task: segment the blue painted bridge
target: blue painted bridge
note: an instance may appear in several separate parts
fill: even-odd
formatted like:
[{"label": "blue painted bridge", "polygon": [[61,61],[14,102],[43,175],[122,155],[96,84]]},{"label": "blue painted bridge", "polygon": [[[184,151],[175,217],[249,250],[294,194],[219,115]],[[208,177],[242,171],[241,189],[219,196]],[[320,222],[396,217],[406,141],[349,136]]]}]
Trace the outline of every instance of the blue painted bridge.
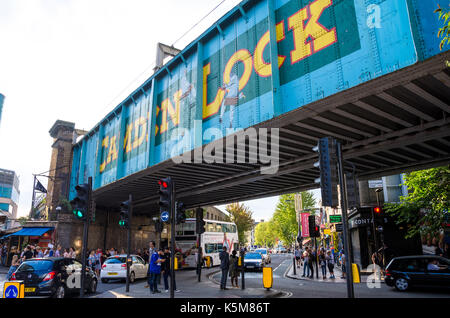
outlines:
[{"label": "blue painted bridge", "polygon": [[[445,164],[450,161],[450,73],[445,62],[450,59],[448,49],[440,50],[437,32],[442,23],[433,11],[437,6],[448,7],[449,1],[438,0],[245,0],[229,12],[146,81],[104,118],[81,140],[74,146],[71,180],[72,198],[74,186],[93,178],[94,196],[98,209],[112,209],[133,194],[137,213],[151,214],[157,210],[157,179],[171,175],[176,183],[178,197],[190,207],[249,199],[314,188],[319,171],[312,166],[317,156],[312,150],[320,137],[331,136],[341,141],[345,160],[354,166],[358,178],[363,179]],[[258,145],[248,141],[243,149],[227,142],[234,133],[238,135],[250,127],[258,132]],[[260,152],[266,145],[269,153]],[[267,172],[263,168],[277,168]]]}]

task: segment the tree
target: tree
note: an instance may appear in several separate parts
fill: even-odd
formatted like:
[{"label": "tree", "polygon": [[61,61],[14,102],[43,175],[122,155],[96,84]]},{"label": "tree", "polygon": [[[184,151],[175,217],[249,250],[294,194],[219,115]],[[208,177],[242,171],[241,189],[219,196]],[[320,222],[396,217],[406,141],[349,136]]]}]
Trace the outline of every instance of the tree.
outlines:
[{"label": "tree", "polygon": [[409,224],[406,238],[410,238],[419,234],[436,236],[443,229],[443,224],[448,216],[448,211],[450,207],[450,165],[442,167],[413,172],[406,175],[405,182],[409,192],[407,196],[400,197],[400,203],[385,203],[385,211],[396,218],[398,223]]},{"label": "tree", "polygon": [[275,245],[276,238],[277,238],[275,230],[274,222],[272,220],[268,222],[262,222],[258,224],[255,228],[255,244],[258,245],[272,247]]},{"label": "tree", "polygon": [[247,207],[243,204],[233,203],[226,206],[226,211],[230,213],[230,221],[235,223],[237,227],[239,243],[242,245],[246,243],[247,239],[245,233],[252,229],[254,222],[252,218],[252,211]]},{"label": "tree", "polygon": [[[295,242],[298,234],[298,224],[296,216],[295,207],[295,194],[288,194],[280,196],[273,218],[277,235],[285,244],[290,245]],[[302,207],[304,210],[315,206],[315,200],[313,194],[309,192],[301,192],[302,202]]]}]

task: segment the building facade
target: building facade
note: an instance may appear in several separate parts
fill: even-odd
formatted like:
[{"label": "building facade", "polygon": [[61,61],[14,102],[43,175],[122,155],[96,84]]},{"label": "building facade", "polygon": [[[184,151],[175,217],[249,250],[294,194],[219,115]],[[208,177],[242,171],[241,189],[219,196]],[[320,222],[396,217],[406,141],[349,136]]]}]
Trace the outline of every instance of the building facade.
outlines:
[{"label": "building facade", "polygon": [[17,214],[18,204],[20,194],[19,187],[19,179],[16,173],[12,171],[4,169],[0,169],[0,214],[1,212],[0,221],[0,227],[5,230],[13,226],[13,220],[17,218]]},{"label": "building facade", "polygon": [[0,124],[1,122],[2,115],[2,111],[4,100],[4,94],[3,96],[0,92]]}]

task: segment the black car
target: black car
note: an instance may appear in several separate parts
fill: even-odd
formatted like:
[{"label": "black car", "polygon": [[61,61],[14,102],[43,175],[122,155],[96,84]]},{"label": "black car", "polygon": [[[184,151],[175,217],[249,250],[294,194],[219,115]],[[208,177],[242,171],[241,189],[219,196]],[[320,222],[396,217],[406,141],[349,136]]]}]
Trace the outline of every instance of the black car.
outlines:
[{"label": "black car", "polygon": [[[74,259],[64,258],[38,258],[26,260],[22,263],[12,275],[11,280],[24,281],[25,287],[25,296],[49,296],[57,298],[63,298],[70,294],[79,294],[81,287],[81,276],[82,264],[78,261]],[[97,278],[94,272],[87,266],[85,278],[86,276],[85,288],[88,293],[95,293],[97,288]]]},{"label": "black car", "polygon": [[390,262],[386,269],[385,283],[389,286],[395,286],[396,289],[400,291],[406,291],[412,286],[425,286],[450,287],[450,263],[449,259],[437,256],[429,255],[422,255],[418,256],[414,256],[396,257]]}]

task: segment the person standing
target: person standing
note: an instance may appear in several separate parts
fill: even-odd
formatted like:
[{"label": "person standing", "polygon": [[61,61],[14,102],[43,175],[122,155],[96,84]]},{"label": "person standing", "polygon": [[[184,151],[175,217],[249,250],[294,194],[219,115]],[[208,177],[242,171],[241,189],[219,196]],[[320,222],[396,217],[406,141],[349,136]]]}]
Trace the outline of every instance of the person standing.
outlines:
[{"label": "person standing", "polygon": [[344,279],[346,278],[346,257],[343,249],[341,252],[340,260],[341,264],[342,274],[341,278]]},{"label": "person standing", "polygon": [[[155,249],[155,243],[154,241],[150,241],[149,243],[148,254],[148,262],[149,264],[148,269],[147,276],[150,280],[151,273],[150,269],[150,265],[151,259]],[[148,288],[150,287],[150,284],[148,284],[143,287]]]},{"label": "person standing", "polygon": [[230,257],[230,264],[229,269],[231,280],[232,287],[239,288],[238,283],[238,278],[239,274],[238,267],[238,262],[237,251],[235,250],[233,250],[232,254]]},{"label": "person standing", "polygon": [[328,251],[326,256],[325,258],[327,263],[328,269],[330,273],[330,278],[333,279],[335,278],[334,273],[334,259],[332,254],[331,251]]},{"label": "person standing", "polygon": [[230,264],[229,255],[227,251],[227,247],[225,246],[224,245],[222,252],[220,252],[219,256],[221,263],[220,267],[222,272],[221,283],[220,289],[223,290],[229,290],[226,287],[227,278]]},{"label": "person standing", "polygon": [[309,248],[307,247],[305,247],[305,250],[303,254],[303,273],[302,277],[305,277],[305,273],[308,278],[310,275],[310,268],[309,264],[310,260],[309,253]]},{"label": "person standing", "polygon": [[[169,285],[168,278],[171,277],[171,255],[170,251],[168,247],[165,247],[164,252],[164,253],[161,257],[164,261],[162,262],[161,269],[163,275],[165,290],[166,293],[169,292]],[[176,288],[176,283],[175,276],[173,280],[174,287],[174,291],[176,292],[180,292],[181,291]]]},{"label": "person standing", "polygon": [[158,289],[157,285],[160,278],[161,270],[161,265],[164,261],[161,257],[163,253],[163,251],[161,250],[157,251],[155,249],[151,257],[150,264],[149,269],[150,267],[150,277],[149,282],[150,290],[152,294],[158,293],[162,292]]},{"label": "person standing", "polygon": [[88,267],[89,267],[93,270],[94,270],[95,262],[95,254],[94,250],[91,250],[89,253],[89,255],[87,259],[88,263]]},{"label": "person standing", "polygon": [[61,251],[62,248],[61,245],[58,245],[56,250],[55,253],[55,257],[60,257],[62,256]]},{"label": "person standing", "polygon": [[321,249],[319,255],[319,264],[321,268],[322,272],[323,279],[326,279],[326,263],[325,254],[323,249]]},{"label": "person standing", "polygon": [[297,268],[300,268],[301,262],[301,255],[302,255],[301,251],[299,247],[298,246],[295,250],[295,257],[297,265]]},{"label": "person standing", "polygon": [[38,246],[37,248],[36,246],[37,255],[35,257],[39,258],[43,258],[44,257],[44,253],[43,253],[41,248]]},{"label": "person standing", "polygon": [[94,269],[95,267],[95,272],[98,278],[100,275],[100,274],[102,263],[102,250],[99,248],[98,248],[94,256],[95,256],[95,264]]},{"label": "person standing", "polygon": [[311,272],[311,276],[310,274],[309,278],[314,278],[314,264],[316,263],[315,258],[315,254],[312,248],[311,248],[308,253],[309,259],[309,263],[308,261],[309,268]]},{"label": "person standing", "polygon": [[9,280],[14,272],[16,271],[20,264],[20,262],[19,258],[17,254],[15,254],[12,259],[11,265],[7,274],[6,279]]}]

